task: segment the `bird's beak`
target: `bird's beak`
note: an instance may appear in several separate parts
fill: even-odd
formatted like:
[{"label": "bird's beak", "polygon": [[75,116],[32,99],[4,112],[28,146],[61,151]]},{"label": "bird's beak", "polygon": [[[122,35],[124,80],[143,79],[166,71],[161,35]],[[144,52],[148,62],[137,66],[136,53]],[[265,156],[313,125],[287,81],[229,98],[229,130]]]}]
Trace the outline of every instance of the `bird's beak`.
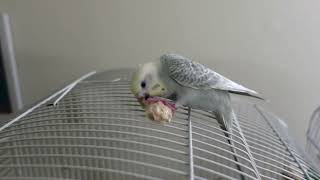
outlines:
[{"label": "bird's beak", "polygon": [[143,106],[145,106],[146,94],[143,92],[138,92],[140,93],[136,95],[138,96],[136,96],[139,103]]},{"label": "bird's beak", "polygon": [[137,98],[139,103],[142,105],[144,105],[144,97],[139,97]]}]

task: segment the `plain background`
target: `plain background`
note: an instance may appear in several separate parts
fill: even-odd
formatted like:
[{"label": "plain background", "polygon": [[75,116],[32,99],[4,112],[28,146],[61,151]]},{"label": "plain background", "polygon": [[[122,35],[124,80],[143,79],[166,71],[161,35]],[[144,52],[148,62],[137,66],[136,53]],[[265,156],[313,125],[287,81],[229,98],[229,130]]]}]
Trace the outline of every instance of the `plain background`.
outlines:
[{"label": "plain background", "polygon": [[318,78],[320,74],[318,70],[320,66],[320,18],[319,13],[320,1],[316,0],[198,0],[191,1],[185,0],[52,0],[0,0],[0,11],[8,13],[11,19],[17,61],[20,78],[22,82],[22,91],[25,104],[29,105],[41,99],[68,82],[92,70],[103,70],[124,67],[133,67],[140,63],[156,59],[162,54],[168,52],[179,53],[207,65],[216,71],[243,85],[256,90],[269,99],[272,110],[286,121],[300,143],[305,143],[305,134],[311,113],[319,104],[320,84]]}]

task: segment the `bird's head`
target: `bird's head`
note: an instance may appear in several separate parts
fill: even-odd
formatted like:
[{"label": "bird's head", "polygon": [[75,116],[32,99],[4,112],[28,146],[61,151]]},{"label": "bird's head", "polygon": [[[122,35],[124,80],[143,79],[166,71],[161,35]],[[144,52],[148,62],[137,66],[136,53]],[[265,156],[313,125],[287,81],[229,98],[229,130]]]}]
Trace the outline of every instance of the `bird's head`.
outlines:
[{"label": "bird's head", "polygon": [[163,97],[167,93],[167,89],[165,85],[159,76],[160,66],[161,65],[157,62],[150,62],[139,66],[137,70],[134,73],[132,79],[131,90],[132,92],[137,98],[142,105],[145,105],[144,101],[146,100],[150,97]]}]

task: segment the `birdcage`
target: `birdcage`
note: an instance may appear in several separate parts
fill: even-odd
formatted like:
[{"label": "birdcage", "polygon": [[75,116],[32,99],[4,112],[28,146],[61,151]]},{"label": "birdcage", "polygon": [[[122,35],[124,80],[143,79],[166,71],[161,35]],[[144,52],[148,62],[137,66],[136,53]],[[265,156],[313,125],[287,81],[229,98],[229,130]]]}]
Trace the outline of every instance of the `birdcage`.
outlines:
[{"label": "birdcage", "polygon": [[307,151],[311,158],[311,159],[316,166],[317,166],[318,170],[320,170],[320,107],[318,107],[313,113],[310,121],[307,133],[307,143],[306,147]]},{"label": "birdcage", "polygon": [[310,180],[319,175],[303,157],[289,140],[281,122],[278,118],[254,101],[234,100],[233,104],[237,118],[233,123],[232,132],[227,132],[221,129],[212,112],[208,112],[186,108],[179,109],[171,122],[163,125],[154,122],[147,119],[143,110],[130,91],[131,70],[116,70],[100,73],[90,73],[73,82],[5,124],[0,129],[0,179],[17,180],[32,180],[47,179],[51,180],[82,179],[92,180],[121,179],[196,179],[200,180],[207,179],[306,179]]}]

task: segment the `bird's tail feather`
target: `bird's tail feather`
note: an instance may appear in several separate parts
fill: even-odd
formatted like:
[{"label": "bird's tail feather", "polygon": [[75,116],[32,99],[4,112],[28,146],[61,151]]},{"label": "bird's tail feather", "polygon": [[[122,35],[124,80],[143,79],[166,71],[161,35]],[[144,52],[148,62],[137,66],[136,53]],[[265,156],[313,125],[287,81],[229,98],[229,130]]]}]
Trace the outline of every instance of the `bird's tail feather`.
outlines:
[{"label": "bird's tail feather", "polygon": [[256,94],[248,92],[233,91],[231,91],[230,89],[228,92],[230,93],[237,94],[245,96],[253,97],[258,99],[268,101],[266,99],[259,94]]}]

